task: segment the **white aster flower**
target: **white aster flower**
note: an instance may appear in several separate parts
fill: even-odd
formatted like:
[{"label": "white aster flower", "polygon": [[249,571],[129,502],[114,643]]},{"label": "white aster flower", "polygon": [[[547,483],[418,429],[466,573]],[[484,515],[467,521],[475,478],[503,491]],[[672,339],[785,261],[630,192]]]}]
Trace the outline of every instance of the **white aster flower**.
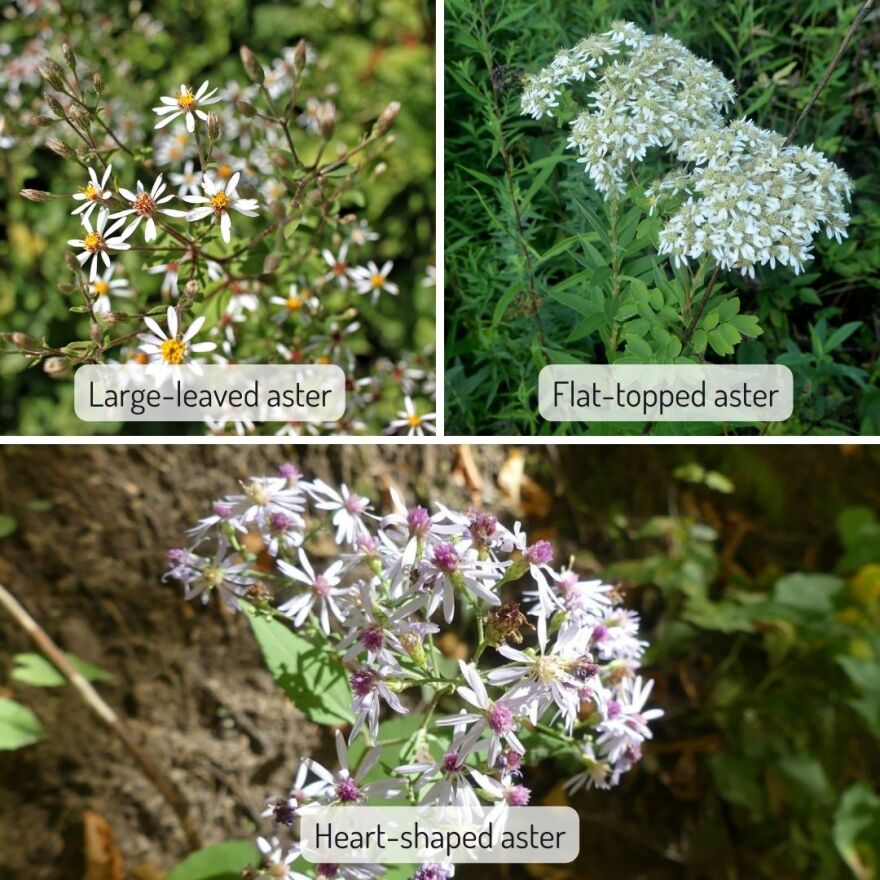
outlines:
[{"label": "white aster flower", "polygon": [[145,190],[141,181],[137,180],[137,191],[133,192],[120,187],[119,192],[130,204],[129,208],[111,214],[111,219],[128,217],[134,214],[134,219],[127,231],[127,236],[132,234],[138,227],[143,219],[145,223],[145,239],[148,243],[157,237],[157,229],[155,219],[160,214],[178,218],[186,216],[186,212],[174,209],[160,207],[173,198],[172,194],[163,196],[166,186],[160,173],[149,191]]},{"label": "white aster flower", "polygon": [[388,276],[393,267],[393,261],[387,261],[380,269],[375,262],[369,261],[366,267],[355,267],[350,273],[359,294],[372,294],[372,301],[375,305],[381,292],[386,292],[396,296],[400,291],[396,284],[388,280]]},{"label": "white aster flower", "polygon": [[94,282],[97,276],[99,258],[106,268],[111,268],[111,263],[108,252],[122,250],[127,250],[131,247],[126,240],[131,233],[130,229],[116,233],[124,223],[123,219],[118,219],[108,227],[107,222],[109,216],[107,210],[103,209],[99,213],[96,225],[93,230],[89,217],[83,216],[83,223],[85,234],[83,239],[74,239],[67,241],[70,246],[83,250],[77,257],[78,262],[84,267],[87,262],[91,261],[89,276],[90,282]]},{"label": "white aster flower", "polygon": [[223,186],[204,174],[202,185],[206,196],[192,195],[183,196],[185,201],[203,206],[190,210],[186,215],[188,220],[195,221],[211,216],[220,224],[222,239],[229,244],[231,237],[231,219],[229,211],[234,210],[246,216],[255,217],[259,206],[257,200],[240,198],[237,193],[237,188],[240,178],[240,172],[235,172]]},{"label": "white aster flower", "polygon": [[344,560],[336,560],[321,573],[316,574],[304,550],[299,548],[299,568],[284,560],[279,559],[277,565],[282,574],[307,586],[309,590],[296,596],[280,606],[278,610],[291,619],[295,627],[301,627],[318,604],[318,618],[321,628],[327,636],[330,632],[330,615],[340,623],[344,616],[337,601],[351,591],[337,587],[341,580],[340,573],[344,567]]},{"label": "white aster flower", "polygon": [[129,281],[124,278],[113,280],[113,275],[116,267],[112,265],[105,270],[103,275],[90,283],[89,290],[94,298],[92,307],[95,312],[101,314],[108,314],[112,309],[111,296],[115,297],[130,298],[134,295],[129,286]]},{"label": "white aster flower", "polygon": [[154,112],[161,117],[155,128],[162,128],[180,116],[184,114],[187,130],[192,133],[195,129],[196,117],[207,122],[207,114],[200,108],[218,102],[221,98],[216,95],[217,89],[208,90],[209,83],[206,79],[199,88],[197,92],[193,93],[191,87],[182,84],[178,93],[171,97],[160,97],[163,106],[153,108]]},{"label": "white aster flower", "polygon": [[198,195],[201,188],[201,180],[202,176],[201,171],[195,169],[193,159],[188,159],[185,163],[184,168],[182,172],[169,172],[168,176],[171,183],[178,188],[178,196],[182,197],[186,195]]},{"label": "white aster flower", "polygon": [[389,426],[390,431],[395,432],[405,428],[407,436],[422,436],[436,433],[436,427],[434,423],[436,419],[436,413],[419,414],[413,400],[407,395],[404,399],[404,409],[398,412],[396,419],[392,420]]},{"label": "white aster flower", "polygon": [[173,306],[169,306],[167,312],[167,334],[152,317],[146,316],[144,321],[151,332],[139,335],[141,342],[140,350],[149,357],[148,374],[155,377],[157,385],[162,385],[169,378],[179,379],[182,365],[189,365],[198,375],[202,372],[199,361],[192,358],[192,354],[213,351],[217,345],[212,342],[191,343],[205,321],[205,316],[197,317],[182,335],[177,312]]},{"label": "white aster flower", "polygon": [[112,192],[106,188],[112,172],[112,166],[108,164],[100,181],[92,167],[88,168],[89,182],[73,195],[73,199],[83,203],[70,212],[74,215],[82,215],[83,219],[88,218],[97,206],[102,205],[112,196]]}]

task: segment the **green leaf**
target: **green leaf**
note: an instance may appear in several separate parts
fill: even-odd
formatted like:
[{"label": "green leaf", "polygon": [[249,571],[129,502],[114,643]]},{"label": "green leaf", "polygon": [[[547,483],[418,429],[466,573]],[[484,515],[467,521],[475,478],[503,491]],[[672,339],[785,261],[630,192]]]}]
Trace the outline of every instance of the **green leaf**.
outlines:
[{"label": "green leaf", "polygon": [[246,613],[267,665],[275,680],[288,695],[295,706],[315,723],[329,725],[349,724],[355,721],[351,706],[351,694],[344,669],[328,644],[311,644],[283,623],[258,613],[251,607],[243,603]]},{"label": "green leaf", "polygon": [[[40,687],[55,687],[62,686],[67,683],[66,679],[49,660],[39,653],[21,653],[13,657],[15,665],[11,673],[12,679],[25,684]],[[65,654],[70,663],[89,681],[109,681],[114,680],[112,674],[105,670],[80,659],[73,654]]]},{"label": "green leaf", "polygon": [[0,698],[0,750],[12,750],[36,743],[46,738],[45,732],[37,716],[28,708],[13,700],[5,698]]},{"label": "green leaf", "polygon": [[643,339],[638,336],[632,334],[628,334],[624,337],[627,351],[636,357],[649,360],[653,357],[653,352],[649,344]]},{"label": "green leaf", "polygon": [[191,854],[170,871],[164,880],[239,880],[242,870],[259,864],[260,856],[254,844],[248,840],[226,842],[199,850]]},{"label": "green leaf", "polygon": [[833,837],[836,849],[857,878],[868,878],[873,875],[866,872],[863,850],[868,848],[872,851],[875,864],[880,858],[880,798],[868,782],[860,782],[848,788],[841,799],[834,817],[833,828]]},{"label": "green leaf", "polygon": [[6,537],[12,534],[17,530],[18,524],[16,518],[5,514],[0,514],[0,538]]},{"label": "green leaf", "polygon": [[856,321],[848,323],[837,329],[826,339],[824,346],[825,353],[829,353],[839,347],[862,325],[862,321]]},{"label": "green leaf", "polygon": [[821,574],[793,573],[782,578],[776,583],[773,594],[775,601],[781,604],[807,611],[826,613],[831,611],[833,607],[832,600],[843,588],[845,584],[844,580],[833,575]]},{"label": "green leaf", "polygon": [[742,336],[753,338],[759,336],[763,332],[759,324],[758,317],[751,315],[737,314],[730,319],[729,324],[733,326]]}]

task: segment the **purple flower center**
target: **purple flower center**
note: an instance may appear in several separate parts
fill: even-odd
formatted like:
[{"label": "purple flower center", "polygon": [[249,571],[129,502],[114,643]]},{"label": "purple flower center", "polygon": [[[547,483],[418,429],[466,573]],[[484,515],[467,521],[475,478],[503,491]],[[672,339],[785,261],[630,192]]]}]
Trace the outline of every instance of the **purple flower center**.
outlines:
[{"label": "purple flower center", "polygon": [[598,643],[604,641],[609,635],[609,631],[607,627],[599,623],[594,629],[591,638],[593,643]]},{"label": "purple flower center", "polygon": [[449,544],[444,543],[439,545],[434,549],[432,558],[434,565],[442,571],[448,573],[453,573],[458,569],[460,560],[456,550]]},{"label": "purple flower center", "polygon": [[339,867],[334,864],[322,864],[317,867],[316,876],[318,878],[322,878],[322,880],[331,880],[339,875]]},{"label": "purple flower center", "polygon": [[431,522],[429,513],[424,507],[418,506],[409,511],[407,517],[408,526],[412,535],[425,535],[429,529]]},{"label": "purple flower center", "polygon": [[380,626],[372,626],[363,630],[360,635],[360,641],[368,651],[377,651],[384,645],[384,633]]},{"label": "purple flower center", "polygon": [[512,712],[508,706],[496,702],[488,712],[488,724],[493,731],[498,734],[503,734],[509,732],[514,727],[514,717]]},{"label": "purple flower center", "polygon": [[525,555],[529,562],[536,565],[545,565],[550,563],[553,558],[553,548],[549,541],[543,540],[539,540],[534,544],[527,548]]},{"label": "purple flower center", "polygon": [[174,566],[181,565],[185,561],[187,554],[187,550],[180,548],[172,548],[167,551],[167,558],[169,563]]},{"label": "purple flower center", "polygon": [[224,519],[226,518],[231,514],[232,508],[228,503],[221,501],[215,501],[212,505],[212,512],[217,516]]},{"label": "purple flower center", "polygon": [[282,512],[273,512],[270,516],[270,530],[277,533],[283,533],[290,527],[290,519]]},{"label": "purple flower center", "polygon": [[369,669],[364,666],[359,669],[354,671],[351,676],[351,684],[354,694],[358,697],[363,697],[369,694],[375,689],[376,677],[374,673]]},{"label": "purple flower center", "polygon": [[284,463],[279,466],[278,471],[279,475],[290,481],[298,480],[300,476],[300,471],[296,466],[290,463]]},{"label": "purple flower center", "polygon": [[345,803],[352,803],[358,801],[361,797],[360,789],[356,781],[352,778],[348,778],[337,783],[335,788],[338,799]]},{"label": "purple flower center", "polygon": [[420,867],[413,876],[413,880],[448,880],[449,875],[446,869],[440,865],[428,864]]},{"label": "purple flower center", "polygon": [[512,749],[508,749],[500,754],[496,762],[496,766],[500,769],[505,769],[511,773],[517,773],[521,765],[522,757],[520,754]]},{"label": "purple flower center", "polygon": [[614,700],[610,700],[607,705],[607,717],[611,720],[618,718],[620,715],[622,710],[620,704]]},{"label": "purple flower center", "polygon": [[312,586],[312,589],[315,594],[321,597],[328,597],[331,592],[331,586],[326,578],[323,574],[317,576]]},{"label": "purple flower center", "polygon": [[453,750],[446,753],[443,758],[441,766],[444,772],[448,774],[459,773],[462,767],[461,758],[458,752]]},{"label": "purple flower center", "polygon": [[347,497],[344,502],[344,507],[347,512],[353,515],[358,515],[364,512],[364,506],[362,500],[359,496],[352,494]]},{"label": "purple flower center", "polygon": [[279,800],[273,806],[273,818],[276,823],[288,827],[292,827],[296,814],[294,806],[287,800]]},{"label": "purple flower center", "polygon": [[509,806],[527,806],[530,800],[531,792],[528,788],[522,785],[515,785],[508,788],[505,792],[505,799]]},{"label": "purple flower center", "polygon": [[494,537],[497,526],[497,519],[493,516],[475,511],[468,511],[469,523],[469,531],[474,542],[479,545],[485,546]]},{"label": "purple flower center", "polygon": [[370,535],[363,535],[358,538],[357,546],[361,553],[366,556],[372,556],[376,555],[378,549],[379,543],[377,539]]}]

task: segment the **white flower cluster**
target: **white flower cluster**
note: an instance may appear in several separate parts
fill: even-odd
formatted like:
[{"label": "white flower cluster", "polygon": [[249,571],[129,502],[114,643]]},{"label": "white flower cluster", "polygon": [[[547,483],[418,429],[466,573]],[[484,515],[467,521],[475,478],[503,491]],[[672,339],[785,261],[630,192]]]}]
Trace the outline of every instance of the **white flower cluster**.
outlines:
[{"label": "white flower cluster", "polygon": [[845,208],[853,186],[845,173],[814,148],[785,145],[784,137],[744,119],[733,122],[721,131],[701,131],[680,145],[675,156],[692,167],[688,173],[672,172],[648,190],[649,198],[656,199],[662,194],[686,193],[687,199],[672,213],[661,232],[659,252],[671,254],[676,265],[710,254],[723,269],[737,269],[753,278],[755,264],[784,265],[799,273],[812,257],[813,236],[824,228],[827,236],[840,242],[846,235],[850,217]]},{"label": "white flower cluster", "polygon": [[[293,465],[284,465],[277,476],[254,477],[242,484],[242,492],[214,502],[211,513],[190,529],[190,546],[170,551],[168,576],[184,584],[185,598],[208,602],[215,593],[234,611],[247,601],[258,613],[275,616],[340,656],[349,672],[355,721],[347,738],[337,731],[338,770],[305,759],[290,790],[270,800],[264,815],[275,820],[274,836],[260,839],[265,876],[300,880],[307,875],[292,867],[300,855],[296,841],[279,842],[307,804],[356,804],[378,798],[442,806],[527,805],[532,792],[522,783],[532,744],[539,736],[578,761],[582,769],[565,783],[567,790],[612,787],[641,757],[642,744],[651,737],[649,723],[664,713],[644,708],[652,686],[638,675],[645,644],[638,636],[638,615],[623,608],[615,588],[553,565],[553,547],[545,540],[530,543],[519,523],[508,529],[487,513],[454,511],[438,503],[433,513],[420,506],[407,508],[393,491],[393,512],[381,515],[368,500],[347,488],[304,478]],[[370,774],[382,758],[382,713],[413,713],[424,690],[435,692],[416,735],[411,756],[382,779]],[[479,643],[470,663],[441,658],[432,637],[463,613],[476,616]],[[317,878],[370,878],[382,875],[380,866],[318,866]],[[320,532],[337,546],[331,561],[318,560],[312,546]],[[422,865],[415,880],[442,880],[451,876],[449,867]],[[349,744],[363,734],[368,748],[356,767],[349,759]],[[272,562],[268,567],[242,548],[257,539]],[[534,645],[523,645],[525,631],[534,631]],[[435,718],[435,711],[456,707],[459,711]],[[527,603],[525,615],[515,597]]]},{"label": "white flower cluster", "polygon": [[587,37],[571,50],[563,51],[537,75],[527,77],[522,98],[522,112],[535,118],[558,114],[560,97],[568,84],[591,78],[598,82],[586,100],[589,108],[574,119],[568,146],[577,150],[593,183],[607,197],[624,194],[633,165],[642,162],[651,148],[660,148],[682,165],[646,191],[654,212],[664,196],[684,195],[673,203],[660,237],[659,253],[671,255],[677,266],[710,254],[722,269],[736,269],[754,278],[755,265],[790,266],[797,274],[812,257],[813,236],[824,228],[829,238],[843,239],[850,218],[845,209],[853,185],[845,173],[812,147],[786,146],[784,138],[745,119],[727,123],[722,110],[736,98],[733,84],[710,62],[695,56],[676,40],[666,35],[650,36],[631,23],[616,23],[608,33]]},{"label": "white flower cluster", "polygon": [[572,130],[569,146],[580,153],[580,160],[597,188],[604,193],[624,192],[629,165],[643,160],[649,148],[674,148],[695,130],[722,128],[724,121],[721,111],[735,96],[733,86],[712,63],[694,56],[682,43],[666,35],[650,36],[630,22],[616,22],[608,33],[588,37],[573,48],[557,55],[552,64],[535,76],[527,77],[522,98],[523,113],[539,119],[544,115],[556,115],[563,88],[570,83],[599,78],[587,101],[589,109],[579,114],[571,124]]}]

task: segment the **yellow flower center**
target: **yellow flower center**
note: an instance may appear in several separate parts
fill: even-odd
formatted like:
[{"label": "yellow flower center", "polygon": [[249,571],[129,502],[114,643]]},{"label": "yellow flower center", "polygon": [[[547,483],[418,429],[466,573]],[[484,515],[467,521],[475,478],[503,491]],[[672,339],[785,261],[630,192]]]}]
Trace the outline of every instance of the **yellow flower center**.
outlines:
[{"label": "yellow flower center", "polygon": [[160,347],[161,356],[167,364],[178,365],[183,362],[185,353],[185,347],[184,343],[174,337],[163,342]]},{"label": "yellow flower center", "polygon": [[94,287],[96,295],[100,296],[107,295],[109,288],[109,283],[103,280],[98,280],[94,282]]},{"label": "yellow flower center", "polygon": [[135,211],[141,216],[150,216],[156,211],[156,206],[151,194],[147,192],[143,192],[138,194],[132,204]]},{"label": "yellow flower center", "polygon": [[184,132],[177,135],[175,139],[177,144],[181,147],[184,147],[188,145],[190,141],[190,137],[188,133]]},{"label": "yellow flower center", "polygon": [[371,279],[371,283],[374,288],[381,288],[385,280],[383,276],[379,274],[374,274]]},{"label": "yellow flower center", "polygon": [[91,183],[89,183],[81,190],[87,200],[96,201],[101,198],[101,191]]},{"label": "yellow flower center", "polygon": [[302,300],[295,296],[290,296],[287,300],[287,308],[292,311],[297,311],[301,309],[303,304]]},{"label": "yellow flower center", "polygon": [[321,356],[317,358],[317,363],[324,365],[330,364],[331,362],[330,356]]},{"label": "yellow flower center", "polygon": [[548,686],[558,679],[559,671],[559,666],[557,658],[550,656],[537,658],[534,663],[534,673],[537,680],[543,685]]},{"label": "yellow flower center", "polygon": [[176,100],[180,108],[185,111],[190,111],[196,106],[196,100],[193,94],[186,92],[176,94]]},{"label": "yellow flower center", "polygon": [[223,164],[218,166],[217,173],[222,177],[227,179],[231,177],[234,172],[233,168],[227,164]]},{"label": "yellow flower center", "polygon": [[228,208],[229,202],[229,198],[225,192],[219,192],[211,198],[210,204],[216,213],[223,213]]},{"label": "yellow flower center", "polygon": [[136,353],[129,359],[138,364],[142,365],[146,365],[149,361],[147,354],[143,353]]},{"label": "yellow flower center", "polygon": [[84,239],[84,247],[91,253],[95,253],[103,249],[104,243],[102,236],[97,232],[92,231],[87,233]]},{"label": "yellow flower center", "polygon": [[422,423],[422,417],[416,414],[413,414],[408,416],[407,420],[410,427],[419,427]]}]

